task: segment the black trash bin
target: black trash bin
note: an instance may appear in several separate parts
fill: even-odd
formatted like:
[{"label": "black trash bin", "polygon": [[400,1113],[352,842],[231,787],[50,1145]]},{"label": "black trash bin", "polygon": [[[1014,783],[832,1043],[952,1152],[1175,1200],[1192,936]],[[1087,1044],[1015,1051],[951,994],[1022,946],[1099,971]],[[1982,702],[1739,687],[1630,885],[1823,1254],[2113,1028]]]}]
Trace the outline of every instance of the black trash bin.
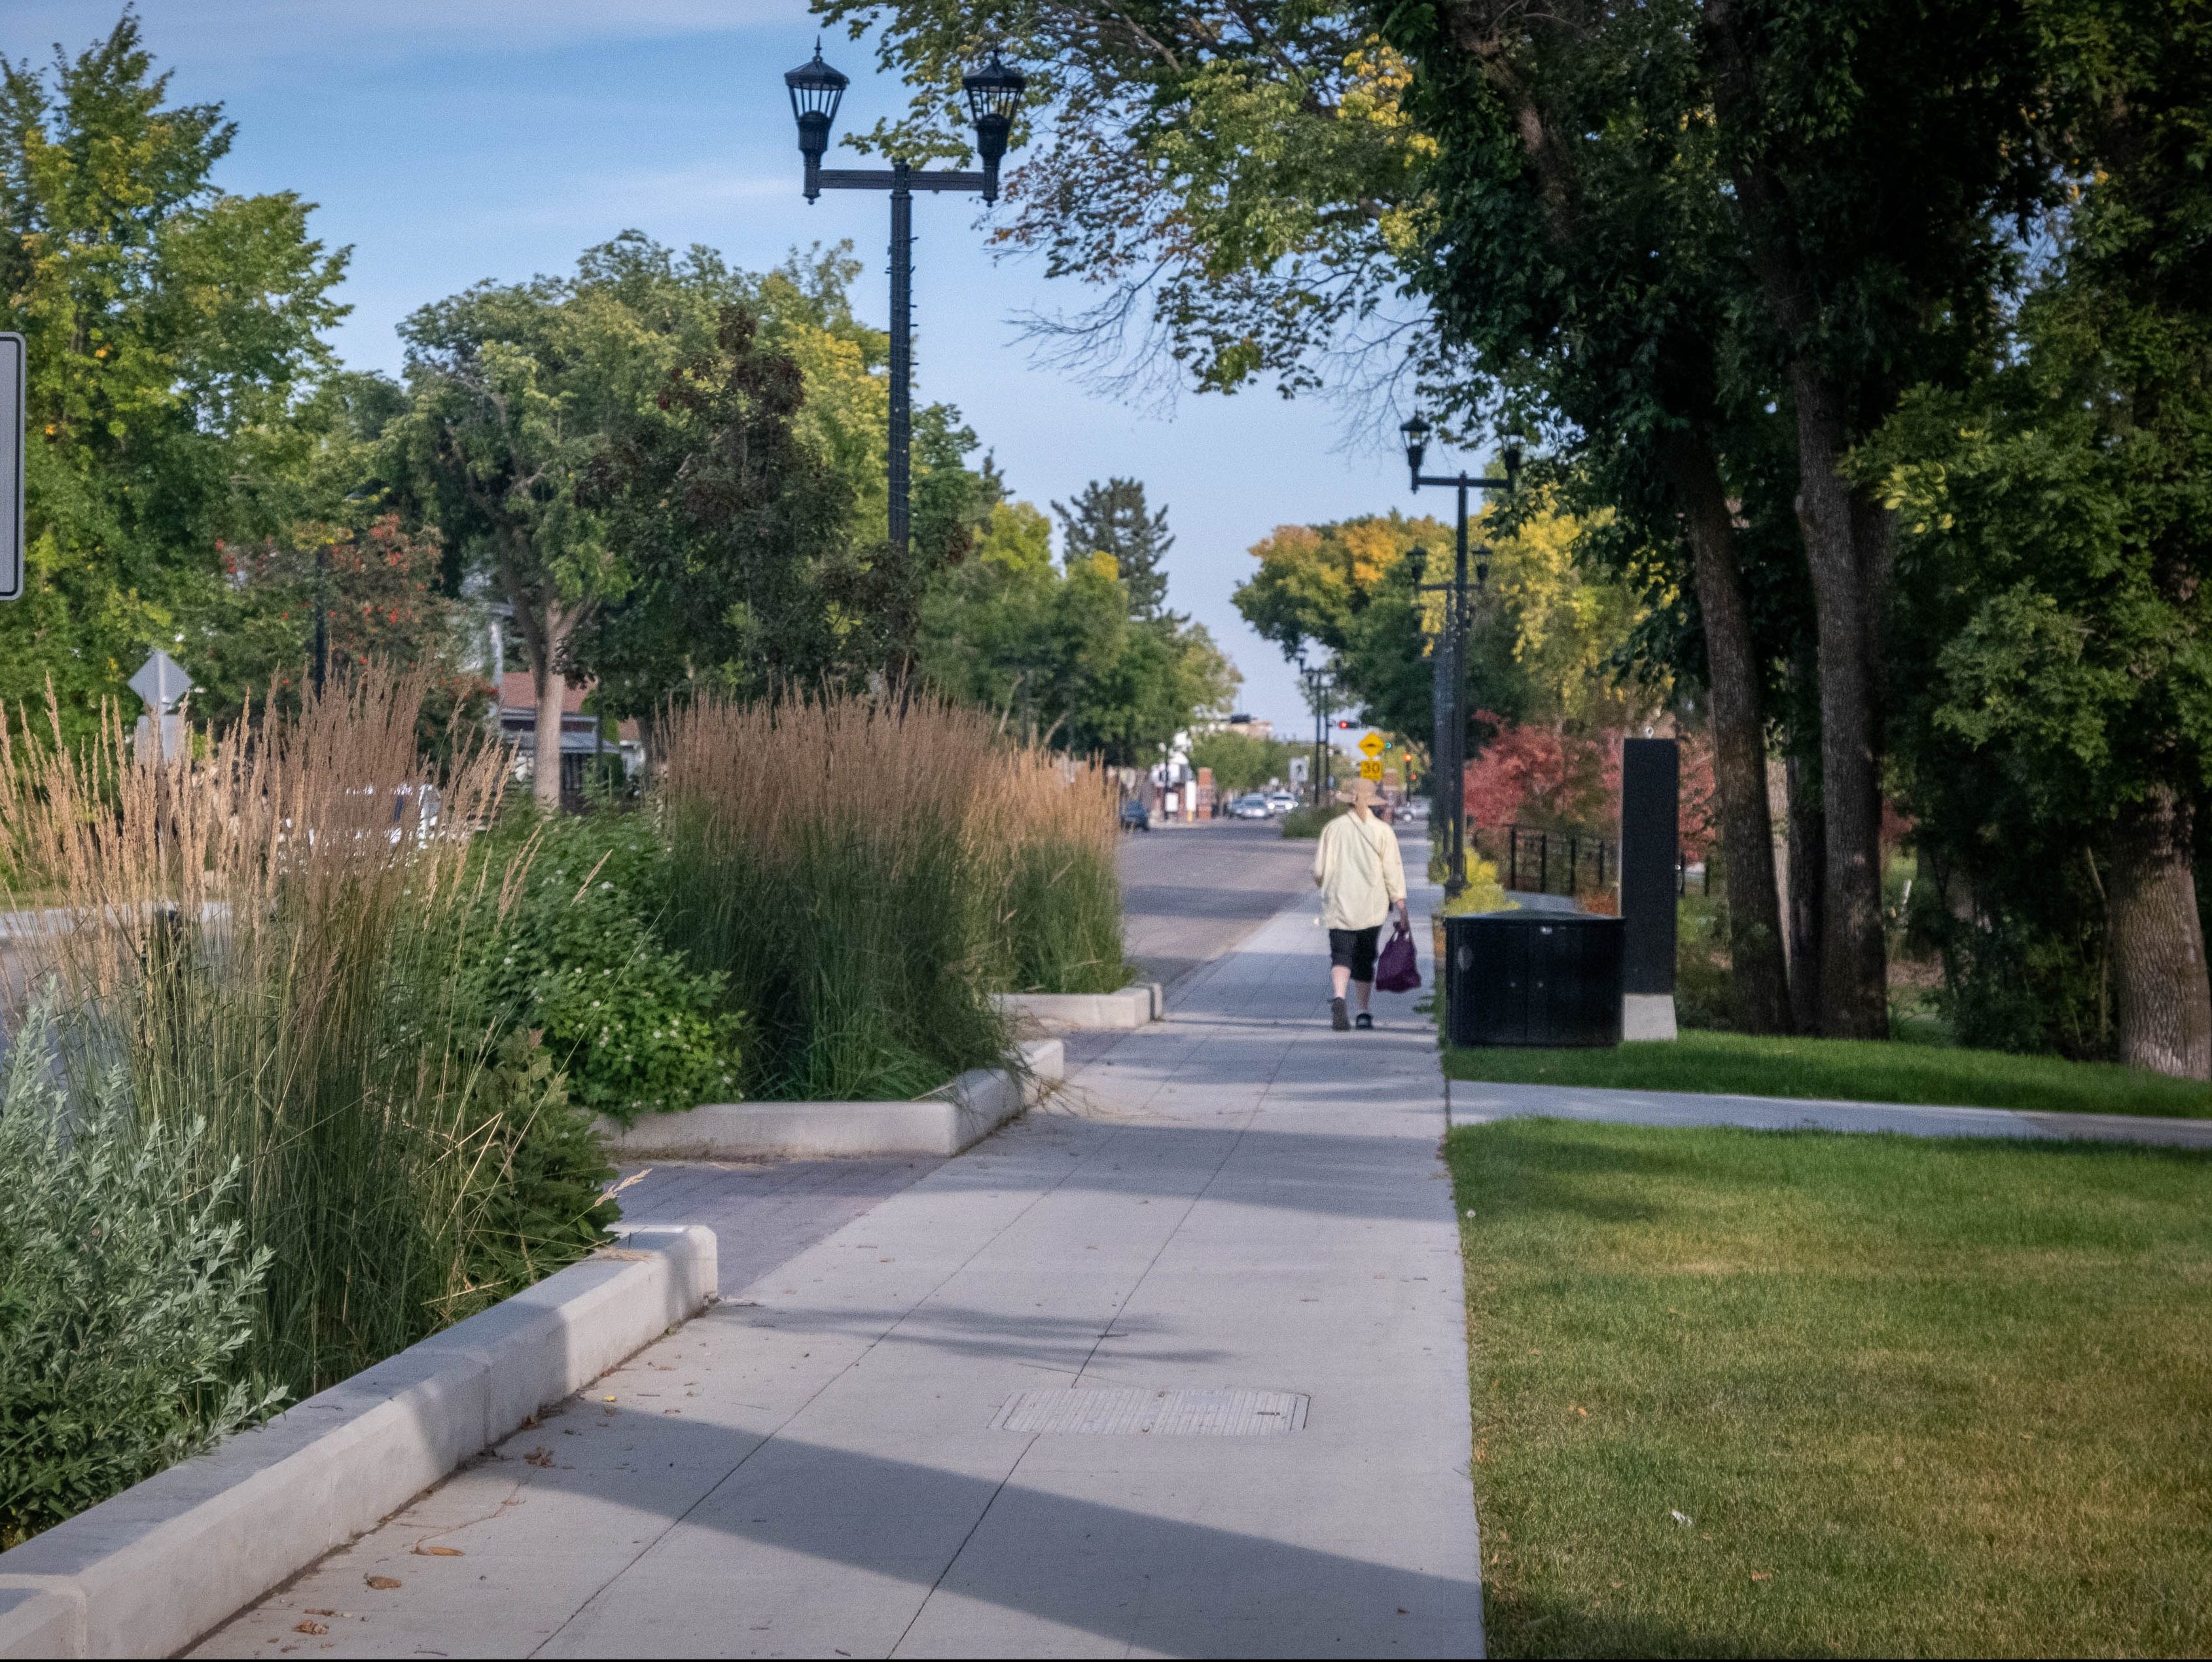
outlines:
[{"label": "black trash bin", "polygon": [[1526,910],[1449,917],[1444,920],[1448,959],[1447,1039],[1457,1046],[1613,1047],[1621,1039],[1623,926],[1620,917]]}]

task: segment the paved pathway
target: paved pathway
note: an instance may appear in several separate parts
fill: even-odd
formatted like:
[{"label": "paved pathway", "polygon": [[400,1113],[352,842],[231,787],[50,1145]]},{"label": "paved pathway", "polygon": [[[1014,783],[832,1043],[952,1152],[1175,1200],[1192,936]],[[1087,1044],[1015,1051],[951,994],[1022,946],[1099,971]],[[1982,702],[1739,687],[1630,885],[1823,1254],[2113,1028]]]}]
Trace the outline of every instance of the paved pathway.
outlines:
[{"label": "paved pathway", "polygon": [[[1285,897],[1309,888],[1313,842],[1282,839],[1277,824],[1217,821],[1159,832],[1124,836],[1120,849],[1128,950],[1144,977],[1174,986],[1228,952],[1283,907]],[[724,1286],[742,1287],[835,1232],[937,1167],[936,1160],[831,1160],[742,1164],[661,1162],[624,1166],[623,1212],[634,1222],[684,1221],[704,1224],[717,1233]],[[1120,1034],[1067,1035],[1070,1064],[1086,1064],[1121,1041]]]},{"label": "paved pathway", "polygon": [[1243,941],[1280,909],[1286,896],[1309,890],[1316,843],[1310,839],[1285,839],[1279,822],[1224,819],[1122,836],[1119,864],[1123,892],[1127,953],[1139,969],[1139,978],[1173,985]]},{"label": "paved pathway", "polygon": [[[917,1179],[747,1288],[724,1274],[726,1300],[211,1637],[199,1653],[662,1655],[1479,1654],[1480,1608],[1457,1236],[1436,1140],[1443,1124],[1432,1032],[1405,999],[1384,1000],[1382,1032],[1329,1032],[1316,906],[1303,898],[1188,983],[1168,1021],[1121,1040],[1076,1075],[1063,1100]],[[1246,1425],[1304,1423],[1269,1435],[996,1429],[1010,1404],[1035,1417],[1103,1403],[1110,1389],[1279,1392],[1243,1401]]]},{"label": "paved pathway", "polygon": [[636,1223],[674,1222],[702,1224],[716,1233],[720,1283],[725,1288],[747,1286],[903,1190],[943,1163],[933,1157],[904,1157],[885,1160],[839,1159],[716,1162],[638,1163],[621,1168],[628,1182],[619,1197],[625,1219]]}]

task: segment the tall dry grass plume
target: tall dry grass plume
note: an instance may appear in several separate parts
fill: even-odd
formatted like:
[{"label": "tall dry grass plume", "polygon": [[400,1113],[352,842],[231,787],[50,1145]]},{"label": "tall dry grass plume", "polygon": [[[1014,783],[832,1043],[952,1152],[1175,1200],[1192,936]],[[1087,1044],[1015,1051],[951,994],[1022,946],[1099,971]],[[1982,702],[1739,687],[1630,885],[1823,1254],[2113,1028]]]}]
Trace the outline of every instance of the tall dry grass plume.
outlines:
[{"label": "tall dry grass plume", "polygon": [[501,1063],[497,1026],[469,994],[471,934],[501,915],[501,885],[520,880],[471,858],[471,837],[498,809],[505,772],[496,747],[466,744],[434,780],[415,745],[423,679],[371,671],[284,715],[272,708],[167,759],[135,758],[112,709],[93,743],[75,749],[21,719],[0,729],[0,880],[40,909],[24,948],[33,977],[53,986],[65,1026],[64,1067],[125,1065],[138,1116],[149,1122],[205,1123],[207,1158],[240,1168],[239,1206],[252,1246],[273,1252],[255,1371],[305,1393],[343,1378],[501,1294],[483,1250],[505,1169],[544,1099],[543,1069]]},{"label": "tall dry grass plume", "polygon": [[728,972],[732,1001],[748,1016],[744,1093],[752,1097],[848,1101],[914,1096],[1004,1056],[1008,1036],[988,995],[1004,989],[1093,990],[1124,983],[1112,787],[1100,770],[1003,739],[988,716],[926,695],[795,697],[743,705],[709,697],[670,715],[665,727],[665,788],[677,880],[672,932],[698,963]]}]

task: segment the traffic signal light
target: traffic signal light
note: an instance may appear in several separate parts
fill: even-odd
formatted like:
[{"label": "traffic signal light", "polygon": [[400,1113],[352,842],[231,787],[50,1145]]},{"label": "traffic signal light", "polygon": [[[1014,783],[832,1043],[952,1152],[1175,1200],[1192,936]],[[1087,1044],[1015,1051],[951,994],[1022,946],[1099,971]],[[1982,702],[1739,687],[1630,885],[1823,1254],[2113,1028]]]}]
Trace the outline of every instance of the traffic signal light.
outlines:
[{"label": "traffic signal light", "polygon": [[1352,721],[1347,719],[1339,719],[1335,724],[1340,729],[1349,729],[1354,727],[1355,723]]}]

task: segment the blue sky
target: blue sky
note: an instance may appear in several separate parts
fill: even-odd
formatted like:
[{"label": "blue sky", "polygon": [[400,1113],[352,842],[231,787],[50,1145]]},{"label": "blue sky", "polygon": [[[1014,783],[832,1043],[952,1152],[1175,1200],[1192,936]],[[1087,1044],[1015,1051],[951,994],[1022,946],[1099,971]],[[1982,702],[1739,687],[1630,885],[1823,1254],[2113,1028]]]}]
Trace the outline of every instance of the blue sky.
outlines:
[{"label": "blue sky", "polygon": [[[240,132],[219,182],[236,192],[291,189],[319,204],[317,234],[354,248],[337,349],[356,367],[398,369],[397,322],[415,307],[485,277],[510,280],[569,266],[580,249],[632,227],[672,245],[708,244],[745,267],[772,265],[795,245],[850,239],[867,265],[857,295],[864,316],[885,322],[886,199],[873,193],[827,193],[811,210],[799,193],[799,161],[781,75],[811,52],[816,32],[802,0],[142,0],[145,37],[180,99],[224,102]],[[1392,430],[1347,448],[1342,411],[1321,400],[1286,403],[1269,393],[1181,399],[1167,412],[1132,409],[1092,394],[1032,357],[1018,338],[1018,314],[1079,307],[1082,291],[984,253],[973,199],[917,200],[915,267],[918,396],[958,405],[1021,498],[1063,501],[1091,478],[1135,476],[1171,511],[1170,603],[1206,622],[1245,674],[1242,705],[1295,731],[1308,721],[1291,669],[1239,620],[1229,597],[1254,564],[1246,550],[1274,526],[1411,506]],[[46,62],[56,40],[76,51],[113,25],[116,0],[8,0],[0,8],[0,53]],[[877,74],[866,46],[831,36],[824,52],[852,77],[839,131],[864,128],[900,100],[898,85]]]}]

